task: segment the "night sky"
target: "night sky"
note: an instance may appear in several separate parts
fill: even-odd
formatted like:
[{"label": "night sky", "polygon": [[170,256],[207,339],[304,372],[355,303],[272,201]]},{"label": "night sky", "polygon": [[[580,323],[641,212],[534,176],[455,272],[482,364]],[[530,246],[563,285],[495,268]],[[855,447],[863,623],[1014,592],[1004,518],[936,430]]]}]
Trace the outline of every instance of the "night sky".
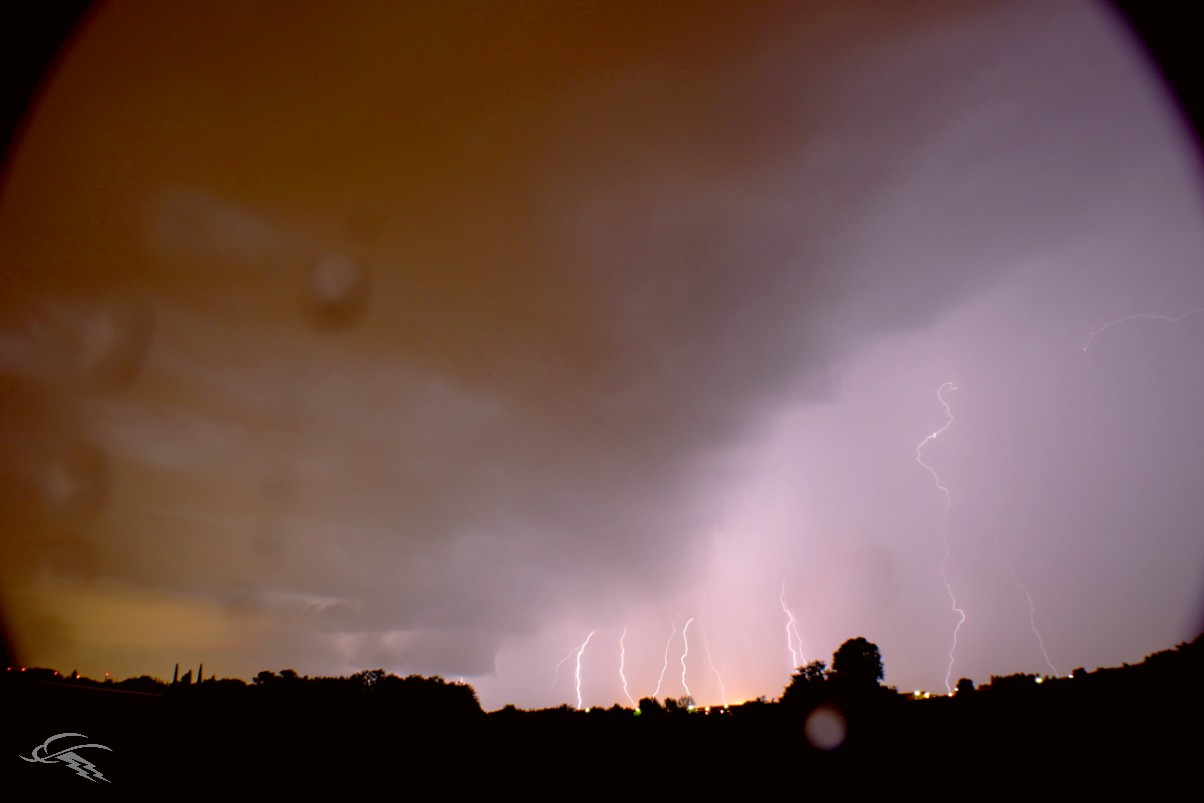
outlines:
[{"label": "night sky", "polygon": [[600,706],[647,696],[692,694],[701,704],[780,695],[795,663],[829,657],[845,639],[862,635],[881,647],[888,684],[944,692],[947,680],[1131,663],[1196,634],[1204,595],[1204,270],[1200,169],[1189,133],[1152,68],[1109,7],[1084,3],[442,3],[201,3],[103,2],[78,30],[16,141],[0,203],[0,601],[20,660],[93,676],[170,675],[175,662],[245,679],[264,669],[336,675],[374,667],[471,681],[486,707],[579,704]]}]

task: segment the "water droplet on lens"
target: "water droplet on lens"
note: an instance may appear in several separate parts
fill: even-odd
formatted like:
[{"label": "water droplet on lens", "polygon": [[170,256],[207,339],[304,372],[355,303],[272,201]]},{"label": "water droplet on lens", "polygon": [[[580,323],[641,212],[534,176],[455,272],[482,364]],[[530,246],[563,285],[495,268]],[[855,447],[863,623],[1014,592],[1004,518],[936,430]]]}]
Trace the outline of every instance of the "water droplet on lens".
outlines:
[{"label": "water droplet on lens", "polygon": [[136,378],[143,368],[154,332],[154,318],[148,306],[132,303],[107,303],[85,313],[79,322],[77,333],[79,369],[85,380],[93,385],[108,389],[126,386]]},{"label": "water droplet on lens", "polygon": [[109,487],[109,464],[103,452],[92,446],[81,445],[61,452],[50,461],[43,474],[41,484],[42,497],[46,506],[52,513],[62,516],[91,516],[103,508],[107,500]]},{"label": "water droplet on lens", "polygon": [[830,705],[823,705],[812,711],[808,716],[804,726],[804,733],[811,745],[819,749],[827,751],[836,749],[844,742],[847,732],[847,726],[844,718],[838,709]]},{"label": "water droplet on lens", "polygon": [[331,329],[344,329],[357,322],[366,309],[369,292],[368,276],[360,262],[346,253],[335,252],[326,255],[317,261],[310,272],[305,287],[306,304],[313,320],[317,325]]}]

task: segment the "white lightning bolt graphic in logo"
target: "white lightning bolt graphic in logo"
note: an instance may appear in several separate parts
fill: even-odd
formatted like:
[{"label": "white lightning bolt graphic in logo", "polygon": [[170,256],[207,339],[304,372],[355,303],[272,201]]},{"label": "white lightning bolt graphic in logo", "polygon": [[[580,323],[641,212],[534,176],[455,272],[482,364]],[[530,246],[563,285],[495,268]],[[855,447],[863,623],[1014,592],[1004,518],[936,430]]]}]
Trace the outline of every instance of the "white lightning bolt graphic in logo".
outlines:
[{"label": "white lightning bolt graphic in logo", "polygon": [[658,698],[663,684],[665,674],[667,670],[669,650],[671,643],[676,633],[676,623],[677,615],[672,619],[672,631],[666,642],[664,653],[664,660],[656,688],[653,694],[653,699]]},{"label": "white lightning bolt graphic in logo", "polygon": [[945,682],[947,694],[952,692],[951,680],[960,629],[966,618],[965,611],[959,606],[951,584],[948,578],[947,566],[951,552],[948,539],[949,517],[952,504],[952,498],[949,489],[943,485],[936,471],[922,459],[922,449],[949,429],[954,420],[949,404],[945,399],[945,392],[954,392],[958,389],[955,383],[945,382],[938,388],[937,397],[945,411],[946,421],[943,426],[924,438],[915,448],[915,461],[932,476],[935,486],[943,495],[945,499],[941,537],[944,548],[944,554],[940,564],[940,574],[948,595],[952,611],[957,614],[958,620],[953,631]]},{"label": "white lightning bolt graphic in logo", "polygon": [[1197,307],[1177,316],[1173,316],[1151,313],[1139,313],[1130,315],[1110,321],[1097,328],[1092,330],[1086,335],[1082,348],[1083,352],[1088,352],[1095,338],[1111,327],[1134,320],[1159,320],[1172,323],[1176,323],[1200,312],[1204,311],[1204,307]]},{"label": "white lightning bolt graphic in logo", "polygon": [[788,618],[785,627],[787,649],[791,656],[792,665],[788,668],[793,672],[805,663],[805,659],[802,647],[802,641],[797,631],[795,617],[787,604],[785,596],[785,583],[783,582],[781,589],[780,601],[782,609]]},{"label": "white lightning bolt graphic in logo", "polygon": [[102,744],[92,743],[80,744],[51,753],[50,743],[61,738],[76,737],[87,739],[86,735],[75,733],[61,733],[51,737],[33,750],[30,757],[20,756],[26,762],[42,763],[46,764],[61,763],[65,764],[77,774],[84,778],[93,782],[100,781],[109,782],[93,764],[79,755],[76,751],[87,748],[96,748],[112,752],[110,748]]},{"label": "white lightning bolt graphic in logo", "polygon": [[625,638],[627,634],[627,626],[625,625],[619,644],[620,648],[620,654],[619,673],[622,683],[624,693],[633,708],[638,708],[637,704],[630,694],[628,688],[628,683],[625,674]]}]

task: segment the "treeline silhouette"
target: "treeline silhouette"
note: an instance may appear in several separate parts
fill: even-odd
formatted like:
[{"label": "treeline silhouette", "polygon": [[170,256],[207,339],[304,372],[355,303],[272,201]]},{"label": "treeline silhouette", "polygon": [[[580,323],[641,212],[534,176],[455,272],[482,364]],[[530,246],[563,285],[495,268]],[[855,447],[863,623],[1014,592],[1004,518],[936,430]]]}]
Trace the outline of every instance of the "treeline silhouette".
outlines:
[{"label": "treeline silhouette", "polygon": [[952,697],[900,692],[883,684],[883,662],[877,646],[861,637],[844,642],[829,664],[818,660],[798,668],[778,699],[763,698],[731,706],[697,706],[691,698],[642,699],[637,710],[617,705],[584,711],[566,706],[530,711],[510,706],[485,715],[471,685],[416,675],[400,677],[376,668],[345,677],[307,677],[289,669],[261,672],[249,681],[212,677],[194,681],[190,671],[170,682],[148,677],[100,681],[43,668],[8,668],[3,681],[9,755],[25,755],[45,737],[62,732],[82,733],[113,748],[106,765],[128,784],[175,783],[202,765],[210,777],[269,777],[278,788],[303,790],[308,777],[333,779],[352,768],[355,775],[457,769],[448,777],[461,785],[533,770],[540,783],[575,783],[588,768],[651,761],[662,767],[787,767],[812,777],[838,778],[869,766],[885,771],[966,774],[1000,771],[1003,767],[1140,766],[1173,774],[1198,762],[1198,739],[1182,727],[1202,713],[1203,636],[1129,666],[1075,671],[1068,678],[1021,674],[994,676],[980,686],[963,677]]},{"label": "treeline silhouette", "polygon": [[[609,708],[580,711],[566,704],[532,711],[508,705],[492,714],[503,718],[524,714],[587,714],[604,710],[655,717],[664,714],[737,714],[745,709],[769,706],[799,713],[836,700],[882,699],[932,700],[932,706],[951,699],[968,700],[970,695],[1048,700],[1068,693],[1122,695],[1180,686],[1194,688],[1204,666],[1204,633],[1189,642],[1149,655],[1140,664],[1101,668],[1089,672],[1080,667],[1065,677],[1026,673],[992,677],[981,687],[968,678],[958,680],[955,697],[905,692],[881,684],[885,671],[878,647],[862,637],[847,640],[834,654],[831,667],[819,660],[798,667],[779,699],[764,698],[731,706],[716,705],[700,708],[691,697],[642,698],[636,710],[616,704]],[[240,702],[285,700],[318,704],[327,700],[343,704],[361,700],[372,704],[401,706],[413,715],[476,716],[484,713],[473,687],[469,683],[448,681],[439,676],[397,676],[382,669],[364,670],[348,676],[304,676],[291,669],[261,671],[248,682],[238,678],[194,678],[190,669],[182,677],[167,681],[147,675],[117,681],[107,678],[101,680],[41,667],[8,667],[2,679],[7,688],[29,691],[35,686],[88,688],[160,696],[194,695],[209,701],[224,699]]]}]

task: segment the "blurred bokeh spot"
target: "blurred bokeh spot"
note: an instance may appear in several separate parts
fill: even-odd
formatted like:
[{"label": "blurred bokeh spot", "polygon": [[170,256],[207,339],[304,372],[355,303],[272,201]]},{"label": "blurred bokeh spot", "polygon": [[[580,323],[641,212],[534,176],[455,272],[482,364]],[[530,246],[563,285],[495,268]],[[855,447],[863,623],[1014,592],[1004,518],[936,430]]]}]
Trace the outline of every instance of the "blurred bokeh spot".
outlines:
[{"label": "blurred bokeh spot", "polygon": [[350,327],[362,317],[367,307],[369,292],[369,283],[367,274],[361,263],[349,254],[338,252],[333,252],[324,255],[314,264],[308,276],[305,287],[305,301],[311,320],[319,327],[332,330],[340,330]]},{"label": "blurred bokeh spot", "polygon": [[804,726],[804,733],[809,743],[816,748],[827,751],[834,750],[842,745],[847,734],[846,722],[839,709],[831,705],[825,705],[817,708],[809,714]]}]

